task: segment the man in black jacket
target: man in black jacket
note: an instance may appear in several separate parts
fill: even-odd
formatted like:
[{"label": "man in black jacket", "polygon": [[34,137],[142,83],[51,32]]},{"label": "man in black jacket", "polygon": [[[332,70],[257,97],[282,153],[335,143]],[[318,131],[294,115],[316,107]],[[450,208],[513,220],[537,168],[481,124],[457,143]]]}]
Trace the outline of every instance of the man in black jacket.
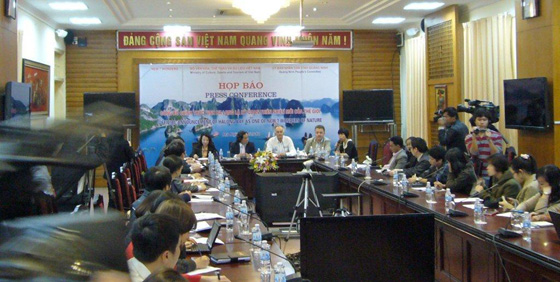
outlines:
[{"label": "man in black jacket", "polygon": [[463,152],[463,153],[467,153],[465,142],[465,138],[468,133],[468,129],[465,124],[461,122],[458,118],[458,114],[457,110],[453,107],[447,107],[443,112],[443,116],[438,120],[439,130],[438,136],[440,145],[445,146],[448,151],[452,148],[457,148]]},{"label": "man in black jacket", "polygon": [[428,148],[425,141],[421,138],[417,137],[411,138],[411,152],[417,161],[414,167],[404,169],[403,171],[406,175],[407,179],[414,175],[419,176],[423,173],[430,168],[429,155],[427,154]]}]

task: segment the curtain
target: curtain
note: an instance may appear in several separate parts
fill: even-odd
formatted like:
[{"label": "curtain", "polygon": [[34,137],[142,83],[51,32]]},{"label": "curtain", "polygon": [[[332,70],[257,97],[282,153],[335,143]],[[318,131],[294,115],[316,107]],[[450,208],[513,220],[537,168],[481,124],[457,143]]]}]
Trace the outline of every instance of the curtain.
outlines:
[{"label": "curtain", "polygon": [[[500,106],[500,121],[495,125],[511,145],[517,148],[517,130],[505,130],[505,116],[503,80],[516,78],[516,55],[515,18],[507,14],[502,14],[462,24],[463,25],[464,39],[464,76],[463,83],[464,87],[463,91],[465,99],[478,100],[486,100]],[[470,118],[469,114],[466,119]]]},{"label": "curtain", "polygon": [[411,136],[421,137],[427,140],[429,135],[428,132],[428,122],[426,86],[427,77],[426,74],[426,59],[425,46],[426,48],[425,34],[423,33],[417,37],[405,40],[405,59],[406,63],[405,74],[405,93],[402,101],[406,101],[406,119],[402,124],[407,124],[406,128],[405,137],[407,138]]}]

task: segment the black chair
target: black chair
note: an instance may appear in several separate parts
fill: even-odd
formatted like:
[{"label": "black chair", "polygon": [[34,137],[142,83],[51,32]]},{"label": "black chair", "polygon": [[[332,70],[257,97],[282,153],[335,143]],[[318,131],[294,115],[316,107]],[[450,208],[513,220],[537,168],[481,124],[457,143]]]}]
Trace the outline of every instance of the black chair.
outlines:
[{"label": "black chair", "polygon": [[377,156],[379,145],[379,144],[376,140],[372,140],[369,145],[368,152],[368,156],[373,160],[371,161],[375,161],[371,164],[375,166],[377,165]]}]

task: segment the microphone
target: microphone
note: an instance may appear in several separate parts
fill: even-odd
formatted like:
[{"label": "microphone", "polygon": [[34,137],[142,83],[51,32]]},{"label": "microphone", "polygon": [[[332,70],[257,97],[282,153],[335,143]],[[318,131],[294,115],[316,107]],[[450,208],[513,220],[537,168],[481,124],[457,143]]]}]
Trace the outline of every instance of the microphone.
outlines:
[{"label": "microphone", "polygon": [[[295,274],[296,268],[294,264],[286,257],[278,254],[269,250],[265,250],[267,251],[271,254],[282,259],[286,261],[291,265],[294,270],[294,276]],[[264,250],[261,246],[257,245],[252,242],[248,240],[244,239],[238,235],[234,235],[234,238],[249,244],[262,250]],[[291,279],[287,281],[303,281],[301,280],[297,280]],[[265,240],[264,237],[263,240]]]},{"label": "microphone", "polygon": [[[254,215],[256,213],[253,211],[247,211],[247,215],[249,215],[249,223],[253,218],[255,219],[261,223],[262,223],[265,228],[266,226],[267,231],[269,231],[269,228],[267,224],[258,217],[252,217],[253,213]],[[240,214],[245,213],[232,205],[225,203],[214,196],[212,198],[214,202],[217,202],[228,207],[230,207],[234,210],[238,211]],[[266,240],[272,240],[273,235],[271,234],[273,233],[264,233],[263,235],[262,233],[262,238]]]},{"label": "microphone", "polygon": [[[497,187],[498,187],[498,183],[490,187],[483,190],[484,191],[488,192],[492,190]],[[478,197],[480,196],[482,191],[481,192],[477,192],[472,195],[472,197]]]},{"label": "microphone", "polygon": [[520,237],[523,235],[519,233],[508,229],[509,226],[511,226],[512,217],[514,216],[513,213],[518,211],[512,210],[511,212],[511,216],[508,221],[505,228],[503,227],[501,227],[498,229],[498,233],[504,238],[513,238]]}]

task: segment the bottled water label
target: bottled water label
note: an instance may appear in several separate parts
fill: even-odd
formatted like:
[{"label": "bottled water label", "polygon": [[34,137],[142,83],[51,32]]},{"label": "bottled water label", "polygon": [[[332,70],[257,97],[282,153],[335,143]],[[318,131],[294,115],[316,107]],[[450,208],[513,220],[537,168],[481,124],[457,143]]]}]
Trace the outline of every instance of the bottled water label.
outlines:
[{"label": "bottled water label", "polygon": [[270,257],[270,253],[268,251],[264,251],[264,249],[261,253],[261,261],[267,261],[269,262],[271,258]]}]

